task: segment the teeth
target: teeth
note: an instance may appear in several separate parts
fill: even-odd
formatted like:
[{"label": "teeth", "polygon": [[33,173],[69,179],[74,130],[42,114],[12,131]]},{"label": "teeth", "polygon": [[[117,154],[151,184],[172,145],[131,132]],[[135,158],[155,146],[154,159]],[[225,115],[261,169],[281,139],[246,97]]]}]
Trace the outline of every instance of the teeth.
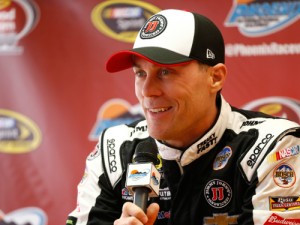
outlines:
[{"label": "teeth", "polygon": [[159,108],[155,109],[150,109],[148,110],[155,113],[162,112],[163,112],[168,110],[168,108]]}]

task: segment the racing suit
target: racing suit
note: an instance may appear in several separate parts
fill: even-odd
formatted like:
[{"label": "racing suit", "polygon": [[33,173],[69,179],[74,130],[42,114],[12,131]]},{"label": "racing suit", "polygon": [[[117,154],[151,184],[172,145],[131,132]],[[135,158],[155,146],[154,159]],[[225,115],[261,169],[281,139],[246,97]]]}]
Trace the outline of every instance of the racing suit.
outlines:
[{"label": "racing suit", "polygon": [[67,224],[112,225],[114,220],[120,217],[124,202],[134,200],[125,186],[127,164],[131,163],[135,148],[139,142],[149,138],[156,142],[158,149],[158,158],[160,163],[156,166],[162,176],[160,183],[159,197],[150,198],[149,202],[157,202],[161,207],[155,224],[160,225],[167,224],[172,225],[179,224],[193,225],[212,224],[224,225],[231,224],[254,225],[273,224],[300,224],[300,128],[298,124],[281,118],[275,118],[258,112],[254,112],[238,109],[228,104],[223,97],[219,97],[218,103],[220,110],[218,118],[215,123],[207,133],[185,150],[175,149],[149,137],[146,121],[138,121],[130,125],[121,125],[109,128],[102,133],[96,148],[87,158],[84,176],[78,186],[78,197],[77,208],[69,214]]}]

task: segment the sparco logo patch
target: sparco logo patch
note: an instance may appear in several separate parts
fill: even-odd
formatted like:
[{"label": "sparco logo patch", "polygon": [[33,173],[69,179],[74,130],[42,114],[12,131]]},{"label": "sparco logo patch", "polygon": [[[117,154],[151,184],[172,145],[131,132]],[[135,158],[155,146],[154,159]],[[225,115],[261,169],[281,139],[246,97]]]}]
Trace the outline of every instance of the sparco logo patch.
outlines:
[{"label": "sparco logo patch", "polygon": [[115,146],[115,139],[108,139],[107,142],[107,148],[109,157],[108,158],[109,164],[109,168],[111,173],[117,171],[116,161]]},{"label": "sparco logo patch", "polygon": [[286,164],[280,164],[279,166],[274,169],[273,176],[274,182],[279,186],[284,188],[288,188],[294,185],[294,184],[296,180],[296,175],[294,170],[290,165]]},{"label": "sparco logo patch", "polygon": [[260,143],[256,146],[253,152],[250,156],[248,162],[247,160],[247,165],[251,167],[252,169],[255,164],[261,153],[270,140],[275,136],[271,134],[267,134],[265,138],[262,139]]},{"label": "sparco logo patch", "polygon": [[232,191],[230,186],[224,181],[218,179],[214,179],[214,180],[209,181],[205,187],[204,191],[204,195],[207,201],[212,207],[217,208],[222,208],[226,206],[230,201],[232,197]]},{"label": "sparco logo patch", "polygon": [[165,29],[167,25],[167,21],[165,17],[161,15],[158,14],[150,18],[147,22],[142,29],[140,33],[140,37],[143,39],[150,39],[155,37],[161,34]]}]

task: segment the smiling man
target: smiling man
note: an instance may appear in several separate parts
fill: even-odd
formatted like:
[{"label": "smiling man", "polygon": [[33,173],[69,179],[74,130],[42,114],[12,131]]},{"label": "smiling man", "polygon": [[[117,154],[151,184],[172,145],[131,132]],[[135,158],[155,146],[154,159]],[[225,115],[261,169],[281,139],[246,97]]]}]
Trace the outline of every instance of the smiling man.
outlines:
[{"label": "smiling man", "polygon": [[[140,57],[135,57],[133,70],[136,76],[135,85],[136,95],[144,110],[144,113],[147,120],[148,130],[152,137],[158,140],[162,140],[172,146],[180,148],[188,147],[207,131],[215,121],[218,111],[216,100],[217,93],[221,90],[226,74],[226,70],[224,64],[219,64],[211,68],[195,60],[191,61],[187,64],[173,67],[158,66]],[[184,121],[184,123],[178,123],[178,121]],[[198,90],[201,86],[201,91]]]},{"label": "smiling man", "polygon": [[[112,127],[104,131],[99,138],[96,151],[87,158],[85,178],[78,186],[78,206],[68,217],[68,224],[131,225],[151,224],[164,225],[239,224],[246,225],[279,224],[286,222],[293,224],[300,223],[300,181],[297,173],[300,169],[300,158],[299,151],[283,157],[276,157],[284,149],[300,149],[300,128],[298,124],[281,118],[275,118],[261,113],[242,110],[231,106],[221,94],[227,74],[225,63],[225,52],[222,34],[213,22],[202,15],[181,10],[169,9],[153,15],[144,25],[137,36],[133,49],[121,51],[111,56],[107,62],[107,72],[117,72],[131,68],[135,77],[135,93],[144,111],[145,119],[131,124]],[[146,154],[155,151],[156,167],[161,175],[159,190],[159,196],[149,199],[145,212],[137,205],[133,203],[133,197],[126,186],[127,165],[136,159],[138,146],[144,142]]]}]

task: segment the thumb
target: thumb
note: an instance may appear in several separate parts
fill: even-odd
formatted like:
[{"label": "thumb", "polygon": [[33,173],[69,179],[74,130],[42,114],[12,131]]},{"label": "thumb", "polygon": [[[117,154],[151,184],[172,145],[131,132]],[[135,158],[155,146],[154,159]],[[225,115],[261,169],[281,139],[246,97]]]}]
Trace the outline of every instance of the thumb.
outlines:
[{"label": "thumb", "polygon": [[153,225],[155,222],[156,221],[159,210],[159,205],[156,203],[151,203],[147,209],[147,213],[148,221],[145,225]]}]

